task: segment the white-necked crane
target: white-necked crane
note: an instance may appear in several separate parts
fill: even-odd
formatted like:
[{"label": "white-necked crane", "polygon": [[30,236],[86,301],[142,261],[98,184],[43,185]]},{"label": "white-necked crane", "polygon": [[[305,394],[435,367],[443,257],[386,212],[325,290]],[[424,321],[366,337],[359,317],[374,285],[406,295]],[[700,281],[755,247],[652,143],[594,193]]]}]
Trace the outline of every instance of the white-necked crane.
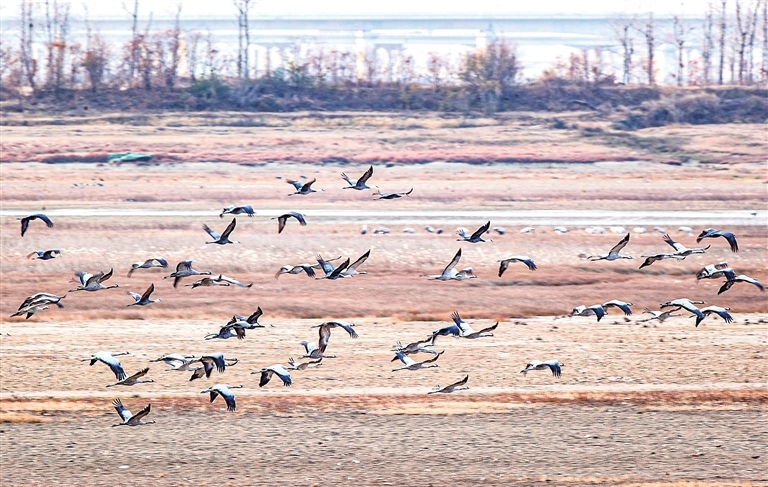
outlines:
[{"label": "white-necked crane", "polygon": [[245,205],[243,206],[229,206],[224,208],[220,214],[220,219],[226,214],[238,215],[243,214],[247,215],[249,217],[254,217],[255,213],[251,205]]},{"label": "white-necked crane", "polygon": [[658,261],[669,259],[683,260],[685,257],[675,254],[671,254],[659,253],[661,254],[656,254],[648,256],[641,256],[645,258],[645,259],[641,265],[640,265],[639,269],[649,266]]},{"label": "white-necked crane", "polygon": [[357,180],[351,179],[344,173],[341,174],[342,179],[346,180],[349,185],[342,189],[352,189],[359,190],[372,189],[366,185],[367,180],[373,175],[373,166],[371,165],[367,171]]},{"label": "white-necked crane", "polygon": [[26,313],[25,319],[28,319],[36,313],[51,308],[48,306],[36,305],[33,305],[22,308],[16,312],[9,316],[13,317],[18,316]]},{"label": "white-necked crane", "polygon": [[348,333],[351,338],[358,338],[358,335],[354,329],[355,324],[344,321],[327,321],[312,327],[313,328],[318,327],[319,334],[318,349],[320,350],[321,354],[325,352],[331,335],[331,329],[337,327],[341,328]]},{"label": "white-necked crane", "polygon": [[462,280],[472,278],[476,278],[477,276],[473,274],[472,268],[468,268],[464,269],[460,272],[455,269],[456,266],[461,258],[461,249],[459,249],[449,264],[444,269],[440,275],[422,275],[431,280],[439,280],[443,281],[452,280]]},{"label": "white-necked crane", "polygon": [[238,359],[234,358],[226,359],[222,353],[215,353],[202,356],[198,359],[191,360],[190,363],[201,362],[203,367],[194,371],[190,379],[190,381],[203,377],[209,378],[214,368],[215,367],[219,373],[223,373],[228,366],[232,366],[238,363]]},{"label": "white-necked crane", "polygon": [[[477,229],[474,233],[470,235],[462,230],[458,232],[459,237],[458,241],[466,241],[472,243],[487,242],[481,237],[490,229],[490,220],[486,224]],[[487,241],[493,241],[488,239]]]},{"label": "white-necked crane", "polygon": [[711,264],[706,266],[697,272],[697,280],[706,279],[715,279],[725,277],[725,271],[730,268],[727,262],[721,262],[717,264]]},{"label": "white-necked crane", "polygon": [[48,228],[54,227],[54,224],[49,217],[44,214],[34,214],[18,219],[21,223],[21,237],[23,237],[27,231],[29,224],[32,220],[39,219],[45,223]]},{"label": "white-necked crane", "polygon": [[151,379],[142,379],[148,372],[150,368],[147,367],[128,377],[113,384],[110,384],[105,387],[121,386],[119,385],[128,386],[132,386],[136,384],[143,383],[152,383],[155,381]]},{"label": "white-necked crane", "polygon": [[735,283],[742,282],[749,283],[755,286],[762,292],[766,291],[764,287],[757,279],[744,275],[736,275],[732,269],[724,269],[723,274],[726,280],[722,285],[718,291],[718,295],[729,290]]},{"label": "white-necked crane", "polygon": [[141,262],[137,262],[132,264],[131,268],[126,276],[130,278],[133,272],[139,269],[156,268],[168,268],[168,262],[162,257],[154,257]]},{"label": "white-necked crane", "polygon": [[129,352],[110,353],[112,352],[99,351],[88,358],[81,360],[84,361],[89,361],[92,367],[97,361],[106,364],[114,374],[118,381],[124,381],[127,377],[120,362],[116,357],[129,354]]},{"label": "white-necked crane", "polygon": [[290,357],[288,361],[290,370],[306,370],[307,368],[318,367],[322,365],[322,357],[315,360],[311,360],[306,362],[296,362],[293,357]]},{"label": "white-necked crane", "polygon": [[61,255],[61,251],[58,249],[50,249],[48,250],[37,250],[30,253],[27,256],[28,259],[37,260],[48,260],[53,259]]},{"label": "white-necked crane", "polygon": [[663,311],[665,312],[651,310],[646,307],[643,314],[651,314],[651,317],[643,320],[638,320],[638,323],[646,322],[654,320],[658,320],[659,322],[663,322],[670,317],[681,316],[680,314],[675,314],[674,310]]},{"label": "white-necked crane", "polygon": [[480,330],[476,331],[468,324],[461,319],[458,312],[454,311],[451,316],[452,319],[456,325],[460,330],[460,337],[469,339],[473,339],[485,337],[494,337],[492,331],[496,329],[499,323],[497,322],[493,325]]},{"label": "white-necked crane", "polygon": [[135,301],[135,302],[126,306],[136,306],[134,305],[144,306],[161,301],[161,298],[155,299],[150,299],[151,294],[154,292],[155,288],[153,282],[142,295],[127,290],[127,294],[131,295]]},{"label": "white-necked crane", "polygon": [[444,352],[442,351],[438,353],[432,358],[419,362],[415,361],[403,352],[396,352],[396,356],[404,365],[404,367],[393,369],[391,371],[408,370],[416,370],[435,367],[439,365],[435,363]]},{"label": "white-necked crane", "polygon": [[537,269],[537,267],[530,257],[526,256],[515,256],[507,258],[498,261],[500,265],[498,273],[498,277],[502,276],[512,262],[519,262],[525,264],[529,270],[533,271]]},{"label": "white-necked crane", "polygon": [[213,403],[216,398],[220,395],[225,401],[228,411],[232,412],[236,410],[236,405],[235,396],[231,389],[239,388],[243,388],[243,385],[233,386],[229,386],[225,384],[216,384],[202,391],[201,394],[210,393],[210,402]]},{"label": "white-necked crane", "polygon": [[281,380],[284,386],[289,386],[293,383],[289,372],[282,364],[276,364],[271,366],[263,368],[259,371],[251,372],[251,374],[260,374],[259,388],[265,386],[270,380],[275,373]]},{"label": "white-necked crane", "polygon": [[630,308],[634,304],[632,303],[625,302],[618,300],[611,300],[601,305],[603,309],[607,311],[607,309],[611,307],[615,307],[619,309],[627,316],[632,315],[632,312]]},{"label": "white-necked crane", "polygon": [[234,315],[226,325],[231,325],[236,324],[240,326],[245,329],[265,328],[265,325],[258,323],[258,319],[263,315],[263,312],[260,305],[255,312],[248,316]]},{"label": "white-necked crane", "polygon": [[[294,193],[289,194],[289,196],[298,194],[301,195],[307,195],[311,193],[317,192],[317,190],[312,189],[311,186],[316,182],[316,178],[313,178],[312,180],[306,183],[290,179],[287,179],[286,182],[294,186],[296,190]],[[319,191],[323,191],[322,189]]]},{"label": "white-necked crane", "polygon": [[104,286],[102,283],[112,277],[113,273],[113,269],[110,269],[110,271],[106,273],[100,272],[94,275],[87,273],[79,272],[74,275],[79,279],[80,284],[76,289],[72,289],[68,292],[85,291],[93,292],[106,289],[117,288],[120,286],[116,284],[108,286]]},{"label": "white-necked crane", "polygon": [[705,304],[705,301],[695,301],[685,298],[681,298],[675,300],[669,301],[660,305],[660,308],[670,307],[674,308],[672,311],[683,309],[695,315],[696,317],[696,322],[695,326],[697,327],[704,318],[704,314],[694,305],[699,304]]},{"label": "white-necked crane", "polygon": [[162,361],[171,367],[169,370],[174,371],[195,371],[203,368],[202,365],[198,366],[194,366],[195,363],[199,363],[199,361],[191,360],[189,359],[195,359],[195,355],[169,354],[154,360],[150,360],[150,362],[157,362]]},{"label": "white-necked crane", "polygon": [[336,355],[326,355],[316,346],[314,342],[304,341],[299,343],[305,348],[305,354],[299,358],[310,358],[314,359],[321,358],[336,358]]},{"label": "white-necked crane", "polygon": [[216,244],[223,245],[227,244],[242,243],[238,241],[231,241],[228,236],[235,230],[236,226],[236,218],[233,218],[222,234],[220,235],[205,224],[202,225],[203,229],[210,235],[213,240],[214,241],[206,242],[206,244]]},{"label": "white-necked crane", "polygon": [[738,252],[739,249],[736,237],[733,233],[725,231],[713,229],[714,228],[707,228],[700,233],[696,239],[697,244],[698,243],[705,238],[710,238],[723,237],[728,241],[730,248],[731,252]]},{"label": "white-necked crane", "polygon": [[350,259],[348,258],[338,266],[335,268],[322,258],[323,257],[318,253],[317,258],[318,263],[325,274],[323,277],[317,277],[314,279],[327,279],[334,280],[345,277],[342,273],[349,265]]},{"label": "white-necked crane", "polygon": [[605,310],[600,304],[588,307],[581,305],[573,309],[569,315],[570,317],[577,316],[596,316],[598,323],[605,314]]},{"label": "white-necked crane", "polygon": [[557,360],[550,360],[548,361],[533,361],[527,364],[525,369],[520,371],[525,375],[530,371],[537,370],[544,370],[549,369],[555,377],[561,377],[561,368],[566,365],[561,363]]},{"label": "white-necked crane", "polygon": [[450,393],[461,390],[467,390],[470,388],[465,386],[468,381],[468,374],[464,378],[452,384],[443,387],[437,386],[431,391],[427,394],[446,393]]},{"label": "white-necked crane", "polygon": [[173,286],[175,289],[182,278],[187,277],[198,275],[211,275],[211,271],[197,271],[192,268],[192,260],[186,260],[178,263],[176,267],[176,271],[172,273],[168,276],[165,276],[164,279],[170,278],[174,278]]},{"label": "white-necked crane", "polygon": [[112,404],[123,421],[118,424],[114,424],[111,426],[134,426],[150,424],[155,424],[154,420],[145,421],[142,419],[149,414],[151,410],[151,404],[149,404],[144,408],[134,415],[123,405],[120,399],[114,399]]},{"label": "white-necked crane", "polygon": [[221,327],[218,333],[211,333],[204,336],[205,340],[218,339],[227,339],[231,338],[236,337],[240,340],[244,339],[246,335],[243,327],[237,324],[228,324]]},{"label": "white-necked crane", "polygon": [[364,271],[357,271],[357,267],[361,265],[367,260],[370,255],[371,250],[369,249],[368,251],[359,257],[356,261],[349,265],[341,271],[341,277],[351,277],[355,275],[368,274]]},{"label": "white-necked crane", "polygon": [[[734,318],[727,312],[731,309],[729,307],[709,306],[700,310],[702,314],[706,317],[713,313],[719,316],[727,323],[732,323]],[[698,320],[697,325],[698,327]]]},{"label": "white-necked crane", "polygon": [[303,272],[310,278],[315,278],[315,273],[312,264],[301,264],[296,266],[286,265],[282,266],[275,275],[276,280],[281,274],[299,274]]},{"label": "white-necked crane", "polygon": [[286,225],[288,218],[294,218],[298,221],[301,226],[306,226],[307,224],[306,220],[304,215],[298,212],[292,211],[273,218],[278,220],[278,235],[282,232]]},{"label": "white-necked crane", "polygon": [[675,249],[674,255],[680,256],[683,258],[693,254],[703,254],[712,246],[708,246],[703,248],[688,248],[681,244],[672,240],[668,234],[663,234],[663,240]]},{"label": "white-necked crane", "polygon": [[591,261],[606,260],[611,261],[622,259],[632,259],[632,256],[625,256],[619,255],[620,251],[628,244],[630,238],[630,234],[628,232],[625,237],[616,245],[612,248],[610,250],[608,254],[603,256],[590,256],[589,259]]},{"label": "white-necked crane", "polygon": [[409,191],[405,192],[396,192],[382,193],[377,189],[373,196],[377,196],[376,200],[387,200],[396,199],[408,196],[412,193],[413,189],[412,187]]}]

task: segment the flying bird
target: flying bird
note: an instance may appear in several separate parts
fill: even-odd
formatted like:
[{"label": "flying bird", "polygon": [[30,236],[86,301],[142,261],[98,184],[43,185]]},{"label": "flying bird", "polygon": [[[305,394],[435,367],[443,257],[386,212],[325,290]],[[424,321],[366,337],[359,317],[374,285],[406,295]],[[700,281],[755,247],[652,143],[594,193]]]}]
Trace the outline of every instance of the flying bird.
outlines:
[{"label": "flying bird", "polygon": [[311,193],[318,192],[310,187],[316,182],[316,179],[312,179],[312,180],[306,183],[302,183],[299,181],[288,179],[287,178],[286,182],[293,185],[296,190],[294,193],[289,194],[288,196],[298,194],[302,195],[306,195]]},{"label": "flying bird", "polygon": [[105,387],[110,387],[122,385],[127,386],[132,386],[139,383],[152,383],[155,381],[151,379],[140,379],[148,373],[149,368],[147,367],[132,375],[123,380],[121,380],[113,384],[110,384]]},{"label": "flying bird", "polygon": [[730,268],[727,262],[720,262],[722,263],[708,265],[701,269],[697,274],[697,280],[706,279],[713,279],[720,278],[725,276],[725,270],[730,269]]},{"label": "flying bird", "polygon": [[403,352],[396,352],[397,357],[404,365],[404,367],[393,369],[391,371],[408,370],[417,370],[427,368],[438,367],[438,364],[435,363],[444,352],[445,351],[441,351],[432,358],[425,360],[421,362],[417,362],[412,359]]},{"label": "flying bird", "polygon": [[236,215],[245,214],[249,217],[254,217],[255,213],[251,205],[246,205],[244,206],[229,206],[224,208],[220,214],[221,219],[225,214],[229,214]]},{"label": "flying bird", "polygon": [[618,300],[612,300],[600,305],[606,310],[611,307],[615,307],[623,311],[626,316],[632,315],[632,312],[630,308],[634,303],[629,303]]},{"label": "flying bird", "polygon": [[259,371],[250,373],[253,374],[260,374],[259,388],[265,386],[270,380],[275,373],[282,381],[284,386],[290,386],[292,383],[291,377],[289,372],[282,364],[276,364],[265,368],[264,368]]},{"label": "flying bird", "polygon": [[532,271],[536,270],[537,268],[536,264],[532,261],[530,257],[526,256],[516,256],[503,259],[498,261],[500,265],[498,273],[498,277],[502,276],[512,262],[519,262],[524,264]]},{"label": "flying bird", "polygon": [[653,311],[646,307],[643,314],[651,314],[651,317],[643,320],[638,320],[638,323],[646,322],[654,320],[659,320],[659,322],[663,322],[670,317],[681,316],[680,314],[674,314],[675,309],[662,312],[660,311]]},{"label": "flying bird", "polygon": [[203,229],[210,235],[213,240],[214,241],[206,242],[206,244],[218,244],[223,245],[233,243],[242,243],[238,241],[233,241],[229,240],[229,236],[234,230],[236,226],[236,218],[233,218],[222,234],[220,235],[205,224],[202,225]]},{"label": "flying bird", "polygon": [[640,266],[639,269],[649,266],[658,261],[663,260],[670,259],[683,260],[685,257],[675,254],[668,254],[662,253],[649,256],[641,256],[646,258]]},{"label": "flying bird", "polygon": [[543,370],[550,369],[554,377],[561,377],[561,367],[564,367],[565,365],[556,360],[550,360],[548,361],[533,361],[527,364],[525,369],[520,372],[527,376],[527,372],[535,370]]},{"label": "flying bird", "polygon": [[367,260],[370,255],[371,250],[370,249],[361,256],[354,262],[350,265],[349,265],[341,271],[341,277],[351,277],[357,275],[368,274],[364,271],[357,271],[357,267],[363,264]]},{"label": "flying bird", "polygon": [[425,275],[422,277],[426,277],[431,280],[439,280],[443,281],[452,280],[462,280],[472,278],[476,278],[477,276],[473,274],[472,268],[468,268],[464,269],[460,272],[456,271],[455,267],[461,259],[461,249],[459,249],[449,264],[445,268],[440,275]]},{"label": "flying bird", "polygon": [[128,377],[124,371],[122,366],[117,356],[128,355],[129,352],[112,353],[108,352],[100,351],[81,361],[89,361],[92,367],[97,362],[101,362],[109,366],[118,381],[123,381]]},{"label": "flying bird", "polygon": [[[709,306],[700,310],[702,314],[706,317],[713,313],[719,316],[727,323],[732,323],[734,318],[728,313],[729,307]],[[697,327],[698,323],[702,320],[697,320]]]},{"label": "flying bird", "polygon": [[718,295],[729,290],[735,283],[740,282],[744,282],[752,284],[758,288],[762,292],[766,291],[764,287],[757,279],[744,275],[736,275],[732,269],[724,269],[723,272],[727,280],[723,283],[718,292]]},{"label": "flying bird", "polygon": [[728,241],[730,248],[731,252],[738,252],[739,250],[737,242],[736,237],[733,233],[715,229],[707,228],[700,233],[696,239],[697,244],[698,243],[705,238],[710,238],[723,237]]},{"label": "flying bird", "polygon": [[32,305],[20,309],[10,316],[13,317],[21,315],[26,313],[26,319],[28,319],[36,313],[51,308],[48,306]]},{"label": "flying bird", "polygon": [[30,253],[27,256],[28,259],[37,260],[49,260],[57,257],[61,255],[61,251],[58,249],[51,249],[49,250],[37,250]]},{"label": "flying bird", "polygon": [[263,312],[260,305],[255,312],[248,316],[234,315],[227,324],[230,325],[236,324],[240,326],[244,329],[264,328],[265,326],[258,323],[258,319],[263,315]]},{"label": "flying bird", "polygon": [[192,268],[192,260],[186,260],[178,263],[176,267],[176,271],[167,276],[163,279],[174,278],[173,286],[175,289],[182,278],[197,275],[211,275],[211,271],[197,271]]},{"label": "flying bird", "polygon": [[236,410],[236,403],[234,394],[230,389],[242,388],[242,385],[236,386],[230,386],[223,384],[216,384],[202,391],[201,394],[210,393],[210,401],[212,404],[219,395],[224,399],[227,407],[227,411],[231,412]]},{"label": "flying bird", "polygon": [[282,232],[285,227],[287,220],[292,217],[296,219],[302,227],[307,225],[304,214],[292,211],[281,215],[277,217],[273,217],[272,219],[278,219],[278,235]]},{"label": "flying bird", "polygon": [[629,241],[630,237],[630,233],[626,233],[628,234],[616,245],[611,249],[607,255],[603,256],[590,256],[589,259],[591,261],[604,260],[612,261],[620,259],[632,259],[632,256],[622,256],[618,253],[626,246]]},{"label": "flying bird", "polygon": [[695,326],[697,327],[704,318],[704,314],[694,305],[699,304],[705,304],[704,301],[692,301],[686,298],[682,298],[662,303],[660,306],[662,310],[666,307],[671,307],[675,308],[672,311],[683,309],[695,315],[697,317]]},{"label": "flying bird", "polygon": [[215,367],[219,373],[223,373],[228,366],[232,366],[238,363],[238,359],[234,358],[226,359],[222,353],[215,353],[211,354],[205,355],[198,359],[194,359],[189,363],[202,362],[203,367],[194,371],[193,374],[189,380],[191,381],[202,377],[204,376],[209,379],[214,367]]},{"label": "flying bird", "polygon": [[386,193],[382,193],[378,190],[373,195],[378,196],[375,200],[387,200],[396,199],[407,196],[411,194],[413,190],[411,187],[410,191],[397,193],[398,192]]},{"label": "flying bird", "polygon": [[320,265],[322,270],[325,272],[325,276],[321,277],[316,277],[316,279],[327,279],[334,280],[345,277],[342,273],[349,265],[350,260],[348,257],[345,261],[335,268],[329,264],[324,260],[320,254],[318,254],[317,257],[318,264]]},{"label": "flying bird", "polygon": [[688,248],[683,245],[672,240],[668,234],[663,234],[663,240],[675,249],[674,255],[680,256],[684,258],[692,254],[703,254],[712,246],[708,246],[704,248]]},{"label": "flying bird", "polygon": [[310,358],[314,359],[331,358],[336,358],[336,356],[330,355],[325,355],[313,342],[303,341],[299,343],[305,348],[305,354],[299,358]]},{"label": "flying bird", "polygon": [[137,262],[132,264],[131,268],[126,276],[130,278],[133,272],[139,269],[152,268],[158,267],[161,268],[167,268],[168,264],[166,260],[162,257],[155,257],[146,260],[142,262]]},{"label": "flying bird", "polygon": [[44,222],[48,226],[46,227],[50,228],[54,226],[53,222],[44,214],[33,214],[17,220],[21,220],[21,237],[24,236],[28,228],[29,224],[32,220],[39,219]]},{"label": "flying bird", "polygon": [[161,361],[172,367],[167,370],[175,371],[195,371],[204,368],[201,366],[192,365],[200,362],[190,360],[196,357],[193,355],[169,354],[150,361],[151,362],[157,362]]},{"label": "flying bird", "polygon": [[[327,321],[312,327],[313,328],[319,328],[318,332],[319,332],[318,348],[322,357],[322,355],[326,350],[331,334],[331,329],[334,328],[339,327],[348,333],[351,338],[358,338],[358,335],[354,329],[354,324],[343,321]],[[310,357],[313,358],[320,358],[318,357]]]},{"label": "flying bird", "polygon": [[151,412],[151,404],[149,404],[144,408],[134,415],[131,414],[129,410],[124,407],[120,399],[115,399],[112,403],[118,414],[119,414],[123,422],[111,425],[114,426],[119,426],[123,425],[128,426],[134,426],[150,424],[154,424],[155,420],[143,421],[143,419]]},{"label": "flying bird", "polygon": [[242,326],[235,324],[229,324],[220,328],[219,332],[214,334],[214,333],[207,334],[204,338],[205,340],[216,339],[228,339],[233,337],[237,337],[240,341],[245,338],[245,330]]},{"label": "flying bird", "polygon": [[[60,296],[50,293],[41,292],[30,296],[28,296],[18,308],[19,312],[24,308],[42,305],[52,304],[56,304],[58,308],[62,308],[65,306],[60,301],[66,297],[66,295]],[[17,316],[15,314],[11,316]]]},{"label": "flying bird", "polygon": [[583,305],[577,307],[573,309],[569,316],[596,316],[598,323],[605,314],[605,310],[600,304],[587,307]]},{"label": "flying bird", "polygon": [[468,390],[470,387],[464,387],[468,381],[468,374],[464,378],[454,383],[447,386],[441,388],[439,385],[432,391],[428,392],[428,394],[443,393],[451,393],[460,390]]},{"label": "flying bird", "polygon": [[154,292],[155,288],[153,282],[142,295],[129,291],[127,291],[127,294],[131,295],[135,301],[135,302],[126,306],[136,306],[134,305],[145,306],[162,300],[160,298],[156,299],[150,299],[150,295]]},{"label": "flying bird", "polygon": [[341,173],[341,177],[350,185],[342,189],[352,189],[359,190],[372,189],[366,185],[367,180],[373,175],[373,166],[370,166],[368,170],[357,180],[351,179],[344,173]]},{"label": "flying bird", "polygon": [[[487,242],[481,237],[490,229],[490,220],[486,224],[477,229],[474,233],[470,235],[463,231],[460,231],[459,234],[460,238],[456,240],[462,241],[466,241],[472,243]],[[493,241],[489,239],[486,241],[490,242]]]},{"label": "flying bird", "polygon": [[476,331],[468,324],[461,319],[458,312],[454,311],[451,316],[451,317],[456,325],[460,330],[460,337],[464,338],[473,339],[484,337],[494,337],[492,331],[496,329],[499,323],[497,322],[492,326]]},{"label": "flying bird", "polygon": [[120,286],[116,284],[108,286],[104,286],[102,283],[112,277],[113,273],[113,269],[109,269],[111,270],[105,274],[102,271],[96,274],[92,274],[81,272],[76,273],[75,275],[79,280],[80,284],[76,289],[72,289],[68,292],[82,291],[81,290],[93,292],[106,289],[117,288]]},{"label": "flying bird", "polygon": [[296,266],[286,265],[282,266],[275,275],[276,280],[281,274],[299,274],[303,272],[309,277],[311,278],[315,277],[315,273],[313,267],[309,264],[301,264]]},{"label": "flying bird", "polygon": [[306,370],[307,368],[318,367],[322,365],[322,357],[315,360],[310,360],[312,361],[297,363],[292,356],[289,360],[289,370]]}]

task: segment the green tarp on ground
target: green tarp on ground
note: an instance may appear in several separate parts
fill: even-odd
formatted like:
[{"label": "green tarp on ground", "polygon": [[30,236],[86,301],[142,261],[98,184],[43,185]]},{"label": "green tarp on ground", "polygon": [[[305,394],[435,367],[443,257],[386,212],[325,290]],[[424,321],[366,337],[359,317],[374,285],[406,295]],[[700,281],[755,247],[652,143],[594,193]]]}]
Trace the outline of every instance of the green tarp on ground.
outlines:
[{"label": "green tarp on ground", "polygon": [[134,162],[149,161],[153,158],[153,154],[134,152],[126,152],[120,153],[109,154],[107,158],[107,162]]}]

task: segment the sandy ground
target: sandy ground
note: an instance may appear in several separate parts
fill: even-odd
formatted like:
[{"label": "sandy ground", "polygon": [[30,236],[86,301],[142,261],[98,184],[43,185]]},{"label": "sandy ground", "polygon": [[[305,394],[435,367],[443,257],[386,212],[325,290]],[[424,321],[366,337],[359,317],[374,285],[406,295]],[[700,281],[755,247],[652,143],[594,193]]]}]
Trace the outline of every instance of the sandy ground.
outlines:
[{"label": "sandy ground", "polygon": [[[726,261],[739,272],[768,283],[765,223],[726,227],[738,234],[740,253],[731,253],[723,239],[710,240],[708,253],[638,269],[642,256],[670,250],[649,224],[646,233],[634,232],[625,252],[635,259],[592,263],[583,257],[608,251],[621,235],[589,235],[580,227],[558,236],[549,225],[521,235],[519,225],[483,244],[457,243],[452,224],[443,235],[402,233],[405,224],[390,225],[390,235],[362,235],[356,221],[298,226],[293,221],[280,236],[268,217],[238,218],[237,245],[207,246],[203,222],[221,231],[228,220],[208,217],[58,217],[51,230],[34,221],[22,240],[15,217],[0,217],[0,332],[0,403],[0,480],[3,485],[395,485],[760,485],[768,481],[760,462],[766,458],[768,304],[756,287],[741,283],[718,297],[719,281],[695,281],[695,274],[703,265]],[[172,127],[167,120],[135,126],[95,119],[62,126],[39,120],[26,127],[3,127],[2,210],[36,211],[60,208],[215,210],[230,204],[252,204],[255,208],[290,209],[429,210],[766,210],[763,136],[755,126],[728,144],[729,127],[671,127],[632,135],[651,139],[656,149],[639,149],[586,138],[520,120],[472,127],[448,127],[435,120],[354,119],[347,128],[301,116],[265,120],[262,127]],[[242,136],[258,136],[258,165],[195,163],[150,165],[40,164],[46,155],[93,152],[113,136],[123,140],[111,149],[155,150],[171,155],[186,145],[189,161],[231,160],[241,162],[253,156]],[[477,329],[500,321],[493,337],[474,340],[438,338],[439,368],[392,372],[392,345],[422,338],[446,323],[454,309]],[[301,355],[300,341],[318,338],[314,326],[327,318],[354,321],[360,337],[355,340],[334,329],[328,351],[338,356],[316,369],[294,372],[290,389],[273,382],[260,389],[253,371]],[[467,160],[505,145],[513,153],[547,154],[547,133],[581,157],[610,162],[595,164],[407,164],[376,138],[415,138],[391,142],[399,153],[440,160]],[[173,288],[160,269],[141,270],[127,278],[130,263],[160,254],[172,263],[193,258],[195,267],[254,283],[251,288]],[[25,296],[40,291],[65,293],[75,272],[113,269],[118,290],[68,293],[63,309],[47,309],[30,319],[8,318]],[[312,262],[316,254],[356,258],[370,248],[372,257],[359,269],[369,274],[336,281],[314,281],[302,276],[273,277],[280,265]],[[639,322],[643,309],[681,296],[731,308],[734,324],[711,315],[697,329],[686,315],[659,324]],[[219,351],[241,360],[223,374],[189,383],[189,373],[171,372],[147,361],[167,352],[199,354]],[[388,202],[372,202],[370,194],[341,189],[340,171],[356,178],[373,158],[351,156],[362,148],[393,164],[377,164],[373,182],[386,191],[414,190],[412,197]],[[132,352],[121,360],[129,374],[149,365],[152,384],[106,389],[114,378],[106,366],[79,361],[100,350]],[[204,341],[234,314],[249,314],[261,305],[268,328],[248,331],[245,340]],[[117,417],[109,402],[116,396],[135,412],[149,402],[157,424],[138,428],[111,428]],[[563,317],[575,306],[601,303],[612,299],[634,302],[631,318],[612,312],[602,320]],[[464,282],[433,282],[421,274],[438,274],[460,247],[464,253],[459,267],[472,266],[479,278]],[[230,414],[198,392],[217,381],[237,386],[238,410]],[[671,142],[697,146],[698,160],[670,166],[661,149]],[[278,178],[317,177],[322,194],[287,197],[290,187]],[[552,358],[567,364],[560,379],[546,372],[518,373],[529,360]],[[136,310],[125,290],[142,291],[152,282],[162,302]],[[520,254],[534,258],[537,272],[516,264],[499,278],[497,259]],[[458,380],[468,374],[470,390],[447,395],[426,395],[434,386]],[[26,260],[29,251],[59,247],[63,257],[50,261]],[[448,136],[472,142],[455,157],[443,152]],[[321,164],[335,142],[348,161]],[[684,246],[695,247],[695,236],[667,228]],[[485,221],[465,221],[471,232]]]}]

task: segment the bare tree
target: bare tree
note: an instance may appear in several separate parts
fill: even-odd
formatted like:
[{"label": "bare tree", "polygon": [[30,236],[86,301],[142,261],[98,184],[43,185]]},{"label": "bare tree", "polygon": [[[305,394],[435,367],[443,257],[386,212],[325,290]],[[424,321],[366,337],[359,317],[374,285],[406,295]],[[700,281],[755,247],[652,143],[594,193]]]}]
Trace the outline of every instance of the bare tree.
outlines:
[{"label": "bare tree", "polygon": [[622,62],[622,80],[624,84],[629,84],[631,80],[632,66],[632,57],[634,53],[634,42],[631,31],[634,24],[634,19],[621,16],[612,21],[611,24],[616,38],[621,48]]},{"label": "bare tree", "polygon": [[165,83],[168,88],[174,88],[178,73],[178,68],[180,60],[180,39],[181,35],[180,20],[182,5],[180,1],[177,5],[177,10],[175,15],[173,28],[167,32],[167,35],[169,43],[168,50],[170,54],[170,59],[165,70]]},{"label": "bare tree", "polygon": [[762,40],[762,52],[761,75],[761,81],[763,85],[768,84],[768,0],[763,0],[763,5]]},{"label": "bare tree", "polygon": [[701,56],[702,56],[702,84],[705,86],[709,85],[711,79],[712,69],[712,59],[714,52],[714,44],[713,21],[714,14],[712,4],[710,3],[704,19],[703,32],[703,40]]},{"label": "bare tree", "polygon": [[427,70],[427,78],[430,85],[435,89],[439,89],[444,80],[443,71],[445,67],[445,61],[439,54],[432,52],[428,54],[426,70]]},{"label": "bare tree", "polygon": [[37,63],[32,54],[32,40],[34,31],[33,8],[33,3],[26,0],[22,0],[20,6],[21,10],[20,23],[20,57],[23,75],[27,82],[34,92],[36,88],[36,83]]},{"label": "bare tree", "polygon": [[653,13],[649,12],[647,21],[644,27],[643,34],[644,35],[647,54],[646,65],[646,69],[648,80],[648,84],[652,86],[656,85],[655,76],[654,54],[655,46],[654,26]]},{"label": "bare tree", "polygon": [[687,35],[692,29],[686,29],[680,16],[675,14],[673,17],[673,38],[677,53],[677,72],[676,70],[677,85],[682,87],[683,81],[685,64],[684,61],[684,54],[685,52],[684,47]]},{"label": "bare tree", "polygon": [[45,27],[47,55],[46,78],[46,83],[49,87],[53,87],[57,96],[59,95],[64,83],[64,67],[67,44],[67,39],[69,28],[69,13],[70,5],[67,3],[59,4],[57,0],[45,0]]},{"label": "bare tree", "polygon": [[192,82],[196,81],[197,72],[199,63],[199,55],[200,57],[199,48],[200,42],[203,37],[201,32],[197,31],[188,32],[186,39],[186,47],[187,63],[190,79]]},{"label": "bare tree", "polygon": [[753,9],[748,8],[744,9],[741,0],[736,0],[736,22],[737,30],[735,50],[738,56],[738,79],[740,84],[749,83],[752,79],[752,62],[749,58],[752,56],[752,52],[754,41],[754,31],[756,30],[757,18],[757,11],[759,8],[759,0],[756,3]]},{"label": "bare tree", "polygon": [[108,46],[102,39],[98,33],[93,34],[91,25],[88,19],[88,12],[87,5],[84,4],[85,12],[86,40],[86,48],[83,56],[82,65],[87,74],[91,90],[96,93],[104,80],[108,64],[109,54]]},{"label": "bare tree", "polygon": [[503,41],[494,41],[486,47],[486,49],[467,56],[464,61],[463,69],[459,72],[459,78],[469,85],[470,89],[476,97],[478,97],[486,112],[495,112],[499,106],[500,99],[510,91],[516,84],[522,68],[519,61],[515,47]]},{"label": "bare tree", "polygon": [[138,20],[139,0],[134,0],[133,11],[128,10],[128,9],[124,3],[122,5],[123,9],[128,13],[131,19],[131,38],[128,45],[128,52],[127,54],[129,83],[133,83],[140,54],[140,42],[138,30]]},{"label": "bare tree", "polygon": [[249,12],[253,5],[253,0],[233,0],[234,5],[237,10],[238,28],[238,44],[237,67],[238,77],[249,79],[249,52],[250,42],[249,19]]},{"label": "bare tree", "polygon": [[720,56],[719,60],[718,79],[718,84],[723,86],[724,80],[724,66],[726,54],[726,42],[727,20],[726,12],[727,0],[721,0],[720,16],[719,23],[720,30],[719,45]]},{"label": "bare tree", "polygon": [[748,39],[747,60],[747,64],[746,68],[748,73],[747,80],[749,84],[753,84],[754,80],[754,46],[757,29],[758,15],[760,8],[761,0],[756,0],[750,16],[748,28],[749,32]]}]

